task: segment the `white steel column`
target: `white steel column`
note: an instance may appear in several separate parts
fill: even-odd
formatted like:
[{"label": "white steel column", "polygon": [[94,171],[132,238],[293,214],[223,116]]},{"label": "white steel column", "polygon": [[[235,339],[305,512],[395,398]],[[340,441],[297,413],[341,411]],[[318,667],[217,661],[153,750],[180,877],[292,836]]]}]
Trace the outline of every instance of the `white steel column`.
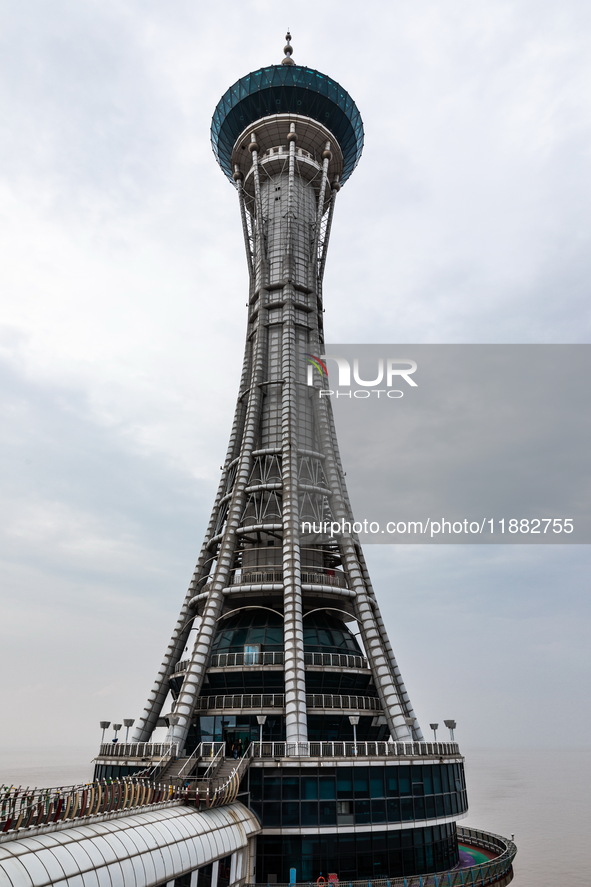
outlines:
[{"label": "white steel column", "polygon": [[307,741],[306,699],[301,586],[301,564],[299,536],[298,453],[298,408],[296,384],[298,359],[295,330],[294,290],[290,281],[294,274],[293,238],[292,220],[298,208],[294,205],[294,188],[296,137],[295,127],[292,123],[288,136],[289,144],[289,169],[284,272],[288,281],[284,289],[282,349],[282,372],[283,380],[281,426],[282,441],[283,519],[284,636],[284,662],[286,738],[288,742]]},{"label": "white steel column", "polygon": [[[215,632],[217,621],[222,613],[224,589],[230,584],[234,556],[238,542],[236,532],[240,525],[246,499],[245,491],[252,470],[253,452],[256,448],[261,418],[262,400],[262,384],[265,380],[268,353],[265,278],[266,266],[263,211],[256,220],[255,233],[255,285],[259,294],[259,310],[257,316],[254,349],[247,397],[248,402],[240,445],[240,453],[225,530],[219,547],[213,581],[207,586],[208,598],[203,609],[199,630],[192,654],[174,710],[177,722],[169,727],[167,740],[179,743],[181,747],[185,742],[201,687]],[[258,161],[258,146],[254,137],[249,146],[252,157],[257,203],[261,206]]]}]

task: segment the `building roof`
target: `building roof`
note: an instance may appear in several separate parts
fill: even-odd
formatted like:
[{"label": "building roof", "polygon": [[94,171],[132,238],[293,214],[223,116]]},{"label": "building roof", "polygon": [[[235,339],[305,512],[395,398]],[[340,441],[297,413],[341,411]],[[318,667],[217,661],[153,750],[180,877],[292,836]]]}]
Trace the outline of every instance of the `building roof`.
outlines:
[{"label": "building roof", "polygon": [[240,803],[200,811],[188,806],[169,806],[156,810],[146,808],[120,817],[95,820],[48,832],[31,834],[0,843],[0,883],[12,887],[65,887],[69,885],[92,885],[96,887],[110,887],[114,884],[155,884],[166,883],[215,859],[222,858],[247,845],[249,838],[261,830],[257,818]]},{"label": "building roof", "polygon": [[212,148],[220,165],[228,178],[232,179],[231,155],[234,144],[244,129],[257,120],[271,115],[288,113],[305,115],[321,123],[334,135],[340,146],[344,160],[342,183],[351,175],[361,156],[364,134],[361,116],[353,100],[342,86],[324,74],[309,68],[297,65],[272,65],[250,73],[233,84],[220,99],[213,116],[211,130]]}]

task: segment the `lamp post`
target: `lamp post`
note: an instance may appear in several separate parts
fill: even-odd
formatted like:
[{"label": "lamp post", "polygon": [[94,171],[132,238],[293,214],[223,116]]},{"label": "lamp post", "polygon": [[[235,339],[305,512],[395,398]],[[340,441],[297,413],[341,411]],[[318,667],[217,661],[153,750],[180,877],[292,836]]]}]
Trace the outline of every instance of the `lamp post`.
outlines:
[{"label": "lamp post", "polygon": [[449,719],[448,720],[444,720],[444,723],[446,727],[450,730],[450,733],[451,741],[454,741],[454,729],[455,731],[457,725],[456,724],[455,720]]},{"label": "lamp post", "polygon": [[123,719],[123,723],[126,728],[126,736],[125,741],[127,745],[128,739],[129,730],[134,724],[134,719],[128,719],[130,718],[126,719]]},{"label": "lamp post", "polygon": [[266,722],[267,716],[265,715],[257,715],[257,722],[259,726],[259,753],[262,758],[262,751],[263,731],[263,727]]},{"label": "lamp post", "polygon": [[436,732],[440,724],[436,723],[432,723],[429,725],[434,734],[434,740],[436,743],[437,739],[436,736]]},{"label": "lamp post", "polygon": [[113,726],[114,732],[115,730],[115,735],[113,739],[113,743],[115,743],[118,741],[117,734],[120,729],[121,729],[122,725],[123,724],[115,724],[114,722]]},{"label": "lamp post", "polygon": [[354,755],[357,755],[357,726],[359,722],[359,716],[349,715],[349,721],[353,728],[353,737],[354,749],[353,751]]},{"label": "lamp post", "polygon": [[104,738],[106,729],[108,729],[110,725],[111,722],[104,721],[100,721],[100,727],[102,730],[101,744],[104,743]]}]

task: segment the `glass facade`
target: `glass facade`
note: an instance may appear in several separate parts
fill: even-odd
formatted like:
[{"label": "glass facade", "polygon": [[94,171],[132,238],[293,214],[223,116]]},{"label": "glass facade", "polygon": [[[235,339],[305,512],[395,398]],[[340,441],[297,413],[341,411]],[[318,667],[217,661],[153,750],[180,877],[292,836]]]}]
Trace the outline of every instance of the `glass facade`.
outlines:
[{"label": "glass facade", "polygon": [[[212,646],[212,655],[223,653],[249,653],[254,659],[256,652],[266,652],[283,651],[283,618],[278,614],[262,607],[245,609],[222,621]],[[325,612],[316,612],[303,620],[304,644],[305,652],[334,653],[342,653],[361,656],[362,652],[354,636],[341,619]]]},{"label": "glass facade", "polygon": [[289,882],[289,869],[296,868],[296,881],[314,881],[322,874],[326,879],[329,873],[335,873],[340,882],[361,879],[385,878],[447,870],[454,867],[458,861],[458,853],[455,823],[422,828],[326,835],[263,836],[257,838],[256,883]]},{"label": "glass facade", "polygon": [[249,807],[256,813],[265,828],[311,827],[341,825],[362,825],[411,822],[463,814],[468,808],[463,768],[460,763],[438,764],[322,767],[297,767],[285,769],[280,773],[275,769],[251,767],[248,776]]}]

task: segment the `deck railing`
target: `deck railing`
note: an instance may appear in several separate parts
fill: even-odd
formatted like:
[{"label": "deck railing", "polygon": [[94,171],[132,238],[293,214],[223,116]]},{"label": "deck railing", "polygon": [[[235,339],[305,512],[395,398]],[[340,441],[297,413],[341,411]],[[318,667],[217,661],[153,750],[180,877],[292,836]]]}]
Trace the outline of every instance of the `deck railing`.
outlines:
[{"label": "deck railing", "polygon": [[99,757],[133,757],[148,761],[154,759],[164,759],[177,756],[179,751],[177,743],[150,743],[146,742],[134,743],[127,743],[112,742],[100,744]]},{"label": "deck railing", "polygon": [[[156,760],[166,760],[178,756],[179,748],[177,743],[102,743],[100,747],[98,758],[113,758],[138,759],[138,762],[152,763]],[[200,758],[209,758],[215,756],[225,743],[219,742],[201,742],[195,750],[194,755]]]},{"label": "deck railing", "polygon": [[200,710],[225,709],[250,709],[283,708],[284,704],[284,694],[236,694],[234,695],[221,695],[200,697],[197,701],[196,707]]},{"label": "deck railing", "polygon": [[[258,566],[241,567],[231,571],[230,585],[253,585],[283,583],[284,573],[282,567],[275,565],[256,565]],[[301,584],[320,585],[342,588],[346,588],[346,579],[345,574],[337,570],[319,567],[301,567]]]},{"label": "deck railing", "polygon": [[460,754],[459,745],[454,742],[389,742],[385,741],[355,742],[336,741],[332,742],[321,741],[297,742],[265,742],[261,743],[257,741],[250,744],[248,753],[254,758],[313,757],[325,758],[360,757],[438,757],[456,756]]},{"label": "deck railing", "polygon": [[[209,662],[209,667],[238,667],[282,665],[284,661],[284,651],[253,651],[251,652],[236,652],[213,654]],[[304,654],[304,664],[321,667],[334,667],[350,669],[357,669],[368,668],[367,660],[363,656],[351,654],[308,652]],[[178,662],[174,669],[174,674],[185,672],[189,665],[189,659]]]},{"label": "deck railing", "polygon": [[368,669],[368,664],[367,660],[364,656],[350,654],[334,653],[304,652],[304,661],[306,665],[326,667],[336,667],[350,669]]},{"label": "deck railing", "polygon": [[[197,701],[198,710],[254,709],[284,708],[284,694],[235,694],[233,695],[221,695],[200,697]],[[340,709],[356,711],[381,711],[381,704],[379,699],[375,697],[365,696],[322,694],[307,694],[306,699],[306,706],[311,709]]]},{"label": "deck railing", "polygon": [[[271,584],[281,584],[284,580],[284,573],[280,564],[261,564],[238,567],[230,571],[229,586]],[[301,566],[301,583],[305,585],[318,585],[341,588],[347,588],[346,575],[340,570],[318,566]],[[207,586],[213,581],[213,574],[209,574],[198,583],[197,589],[202,593],[207,590]]]}]

